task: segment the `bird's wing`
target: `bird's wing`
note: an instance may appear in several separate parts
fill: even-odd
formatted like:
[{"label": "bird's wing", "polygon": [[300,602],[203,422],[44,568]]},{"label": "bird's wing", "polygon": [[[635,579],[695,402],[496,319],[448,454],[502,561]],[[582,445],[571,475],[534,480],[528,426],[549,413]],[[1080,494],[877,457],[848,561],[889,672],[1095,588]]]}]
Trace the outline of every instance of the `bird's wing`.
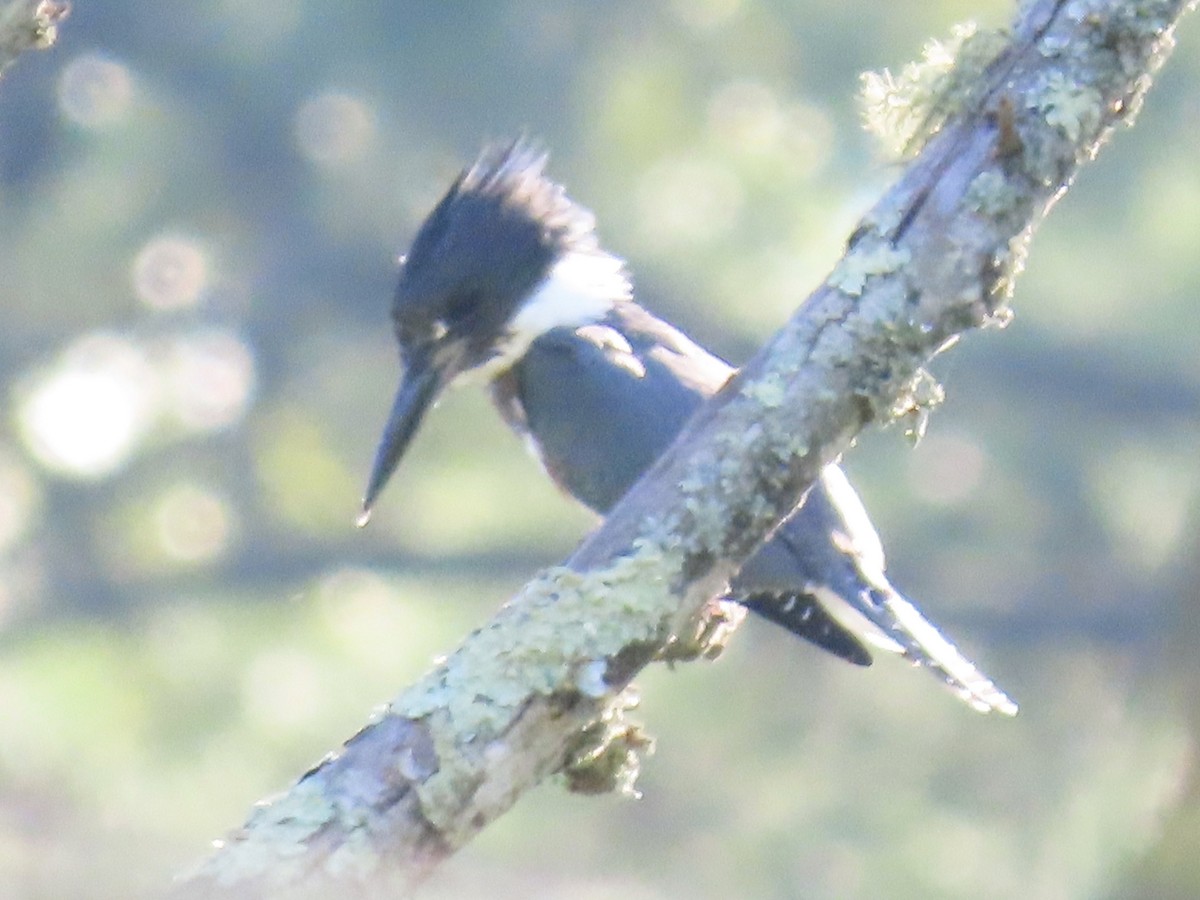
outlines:
[{"label": "bird's wing", "polygon": [[[726,382],[734,370],[668,324],[629,302],[613,311],[614,320],[573,329],[554,329],[535,341],[504,390],[495,390],[497,401],[517,430],[535,435],[542,464],[561,487],[602,515],[665,449],[694,410]],[[957,651],[911,604],[892,589],[885,576],[883,548],[857,495],[837,466],[828,466],[802,505],[743,569],[733,583],[730,596],[767,619],[851,662],[865,664],[871,660],[865,642],[899,654],[930,668],[974,707],[1014,712],[1016,706]]]}]

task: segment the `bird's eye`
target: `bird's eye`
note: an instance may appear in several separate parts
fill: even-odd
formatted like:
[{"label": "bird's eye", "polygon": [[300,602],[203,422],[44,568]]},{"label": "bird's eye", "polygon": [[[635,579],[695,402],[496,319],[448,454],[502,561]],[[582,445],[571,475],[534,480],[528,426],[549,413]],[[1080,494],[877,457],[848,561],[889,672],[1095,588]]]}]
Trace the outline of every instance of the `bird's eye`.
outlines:
[{"label": "bird's eye", "polygon": [[409,346],[426,343],[431,335],[436,334],[436,328],[429,318],[410,309],[399,309],[393,311],[393,320],[396,335],[402,345]]},{"label": "bird's eye", "polygon": [[452,325],[463,323],[473,315],[478,307],[478,296],[472,291],[455,294],[447,303],[443,321]]}]

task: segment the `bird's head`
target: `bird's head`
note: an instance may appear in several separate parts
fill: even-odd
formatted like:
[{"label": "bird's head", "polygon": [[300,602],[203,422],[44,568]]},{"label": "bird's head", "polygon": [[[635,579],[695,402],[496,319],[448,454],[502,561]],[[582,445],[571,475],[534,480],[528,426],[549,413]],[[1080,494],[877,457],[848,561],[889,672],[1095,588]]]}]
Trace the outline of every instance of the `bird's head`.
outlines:
[{"label": "bird's head", "polygon": [[424,414],[444,388],[467,372],[493,378],[515,364],[538,336],[554,327],[579,325],[602,318],[613,305],[630,297],[630,286],[621,260],[602,251],[595,236],[593,214],[570,200],[561,186],[544,176],[545,156],[518,142],[488,150],[458,178],[421,225],[401,266],[391,314],[405,370],[379,447],[363,503],[362,525],[415,433]]}]

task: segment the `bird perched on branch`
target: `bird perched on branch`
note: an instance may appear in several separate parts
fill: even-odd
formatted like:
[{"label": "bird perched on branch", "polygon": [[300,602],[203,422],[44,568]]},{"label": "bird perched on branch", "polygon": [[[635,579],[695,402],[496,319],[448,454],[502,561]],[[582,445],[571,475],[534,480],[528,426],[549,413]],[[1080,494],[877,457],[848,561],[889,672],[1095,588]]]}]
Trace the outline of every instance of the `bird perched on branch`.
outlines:
[{"label": "bird perched on branch", "polygon": [[[606,513],[665,450],[694,411],[729,379],[732,367],[635,303],[623,262],[600,247],[591,214],[544,174],[545,156],[518,142],[486,149],[477,162],[460,175],[420,227],[401,266],[391,314],[405,370],[376,457],[363,504],[362,525],[432,404],[443,389],[468,372],[488,381],[495,404],[513,430],[525,437],[549,475],[561,488],[600,515]],[[869,647],[895,652],[938,676],[952,691],[977,710],[1015,714],[1017,706],[887,581],[881,543],[857,494],[838,465],[828,465],[803,502],[732,581],[729,598],[853,664],[870,664]]]}]

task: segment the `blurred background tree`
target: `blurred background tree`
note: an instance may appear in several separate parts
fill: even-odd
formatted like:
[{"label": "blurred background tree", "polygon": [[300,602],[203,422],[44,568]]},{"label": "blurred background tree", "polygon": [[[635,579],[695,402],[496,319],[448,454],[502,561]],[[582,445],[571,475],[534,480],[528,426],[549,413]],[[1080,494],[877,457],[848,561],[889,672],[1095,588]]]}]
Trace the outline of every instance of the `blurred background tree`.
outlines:
[{"label": "blurred background tree", "polygon": [[[7,414],[0,429],[0,895],[117,897],[152,893],[264,795],[284,785],[526,580],[567,553],[592,521],[553,490],[477,391],[455,392],[431,418],[366,532],[351,526],[398,371],[387,315],[396,256],[431,203],[486,139],[529,133],[553,151],[550,171],[598,214],[606,245],[629,260],[641,300],[735,362],[745,358],[829,270],[853,224],[891,177],[859,127],[853,98],[860,70],[901,65],[958,19],[1005,24],[1008,2],[878,4],[757,0],[442,3],[197,0],[190,4],[78,3],[54,50],[22,59],[0,86],[0,368]],[[847,462],[889,546],[893,578],[1024,704],[1016,721],[982,719],[894,659],[859,672],[754,622],[719,663],[644,678],[645,716],[661,743],[635,803],[538,791],[475,843],[427,889],[429,897],[1000,897],[1197,896],[1200,808],[1192,768],[1200,731],[1196,543],[1200,382],[1193,309],[1200,282],[1200,26],[1190,21],[1138,124],[1083,176],[1037,238],[1007,334],[978,336],[940,365],[951,398],[914,452],[895,431],[871,435]]]}]

